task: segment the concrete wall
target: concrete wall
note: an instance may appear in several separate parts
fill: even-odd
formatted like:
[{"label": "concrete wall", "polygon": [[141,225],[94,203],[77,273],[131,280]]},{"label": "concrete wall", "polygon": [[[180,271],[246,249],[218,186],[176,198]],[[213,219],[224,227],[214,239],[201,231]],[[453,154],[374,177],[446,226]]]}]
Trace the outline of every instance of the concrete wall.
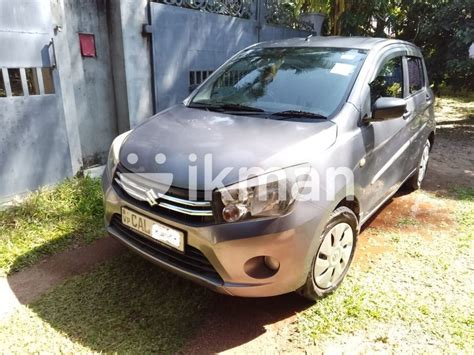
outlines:
[{"label": "concrete wall", "polygon": [[36,96],[7,98],[0,98],[1,111],[0,118],[2,125],[0,132],[0,201],[6,199],[10,196],[32,190],[44,185],[53,184],[72,174],[70,154],[65,123],[62,115],[57,113],[62,109],[62,104],[57,95]]},{"label": "concrete wall", "polygon": [[152,30],[155,90],[155,99],[157,112],[183,100],[189,93],[189,70],[215,70],[231,56],[240,50],[256,42],[258,37],[256,21],[209,13],[156,3],[151,3],[151,26]]},{"label": "concrete wall", "polygon": [[[50,42],[53,35],[52,15],[49,7],[44,7],[43,0],[23,0],[15,2],[15,7],[9,0],[0,0],[0,69],[4,84],[5,91],[0,100],[0,201],[17,194],[36,189],[40,186],[54,183],[72,174],[71,155],[68,134],[69,127],[65,119],[58,70],[52,70],[55,92],[45,90],[45,81],[49,89],[51,82],[42,73],[44,67],[51,67],[54,63]],[[28,88],[26,70],[33,70],[34,84]],[[18,77],[12,74],[20,69],[21,82],[18,86]]]},{"label": "concrete wall", "polygon": [[34,0],[27,3],[25,0],[18,1],[17,5],[23,11],[19,11],[12,4],[11,0],[0,0],[0,66],[14,68],[36,66],[50,66],[49,52],[43,47],[49,42],[51,34],[51,12],[49,8],[42,6],[41,1]]},{"label": "concrete wall", "polygon": [[114,72],[115,93],[117,100],[117,112],[119,131],[122,132],[134,127],[148,118],[153,114],[152,85],[152,79],[150,39],[142,34],[142,26],[148,23],[148,0],[121,0],[119,1],[109,1],[108,21],[111,32],[111,49]]},{"label": "concrete wall", "polygon": [[[87,167],[97,163],[104,163],[113,138],[120,133],[130,129],[151,116],[153,112],[152,89],[152,79],[150,39],[142,34],[142,25],[148,23],[148,0],[51,0],[55,22],[62,30],[56,33],[57,62],[61,79],[66,118],[78,131],[77,137],[70,137],[79,143],[72,146],[76,148],[75,160],[79,166]],[[82,57],[80,52],[79,33],[94,33],[97,53],[97,58]],[[81,158],[76,158],[79,153]]]},{"label": "concrete wall", "polygon": [[189,93],[189,71],[212,71],[216,69],[234,54],[240,50],[259,41],[263,41],[308,36],[309,32],[295,30],[283,27],[265,25],[259,26],[259,16],[249,19],[243,19],[217,14],[204,12],[157,3],[151,3],[151,27],[153,43],[154,96],[156,111],[162,110],[183,100]]},{"label": "concrete wall", "polygon": [[[178,102],[185,98],[189,91],[189,70],[214,70],[233,54],[244,47],[260,41],[306,36],[309,32],[264,24],[264,8],[257,9],[257,2],[252,3],[252,19],[242,19],[167,5],[147,0],[108,0],[108,15],[118,124],[119,133],[135,127],[153,114]],[[309,15],[306,20],[315,24],[315,34],[320,33],[322,22],[321,17]],[[142,34],[142,25],[150,24],[153,37]]]},{"label": "concrete wall", "polygon": [[56,92],[60,95],[61,100],[70,152],[70,158],[72,169],[72,174],[76,174],[83,166],[83,160],[79,130],[79,125],[75,100],[74,89],[72,85],[61,85],[60,78],[65,77],[67,78],[72,69],[70,57],[69,44],[67,38],[67,34],[69,27],[65,19],[63,0],[51,0],[51,6],[52,20],[51,27],[61,26],[62,32],[54,31],[52,37],[54,44],[55,57],[61,59],[59,63],[57,61],[55,70],[57,78],[57,83]]},{"label": "concrete wall", "polygon": [[[83,161],[83,165],[88,166],[104,162],[111,143],[118,132],[116,116],[115,101],[110,53],[106,6],[106,0],[64,0],[64,23],[67,23],[67,27],[64,31],[69,50],[69,58],[58,55],[58,66],[62,63],[63,59],[70,62],[70,74],[61,78],[62,85],[72,86],[74,92],[76,109],[76,118],[78,123]],[[89,33],[94,35],[97,55],[95,58],[82,57],[80,52],[79,33]]]},{"label": "concrete wall", "polygon": [[260,41],[269,41],[279,39],[283,39],[295,37],[306,37],[312,33],[306,32],[308,31],[289,29],[284,27],[264,24],[262,27],[260,34]]},{"label": "concrete wall", "polygon": [[[19,97],[0,98],[0,120],[3,124],[0,133],[0,198],[59,181],[63,178],[75,174],[81,169],[105,161],[110,144],[117,134],[135,127],[158,111],[182,100],[187,96],[189,88],[189,71],[212,71],[237,51],[257,41],[308,35],[304,32],[264,25],[262,13],[253,8],[253,19],[241,19],[140,0],[0,0],[0,68],[35,68],[54,66],[55,94]],[[83,58],[80,52],[79,33],[94,34],[97,54],[96,58]],[[142,33],[143,25],[150,25],[153,36]],[[22,81],[26,83],[25,71],[22,69]],[[55,46],[49,45],[51,38]]]},{"label": "concrete wall", "polygon": [[120,1],[108,1],[107,14],[109,33],[111,62],[114,86],[114,91],[116,106],[116,115],[118,132],[122,133],[129,130],[130,125],[128,111],[128,99],[126,78],[125,71],[125,61],[123,49],[123,38],[121,24],[121,18]]}]

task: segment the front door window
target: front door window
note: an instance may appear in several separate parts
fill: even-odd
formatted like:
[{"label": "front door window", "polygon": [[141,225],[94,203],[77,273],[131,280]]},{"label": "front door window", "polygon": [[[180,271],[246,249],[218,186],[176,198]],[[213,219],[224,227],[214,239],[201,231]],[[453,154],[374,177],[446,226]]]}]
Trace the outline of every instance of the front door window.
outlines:
[{"label": "front door window", "polygon": [[379,97],[388,97],[403,98],[403,89],[404,85],[403,74],[403,64],[402,57],[395,57],[384,63],[373,82],[370,84],[371,88],[371,100],[372,106]]}]

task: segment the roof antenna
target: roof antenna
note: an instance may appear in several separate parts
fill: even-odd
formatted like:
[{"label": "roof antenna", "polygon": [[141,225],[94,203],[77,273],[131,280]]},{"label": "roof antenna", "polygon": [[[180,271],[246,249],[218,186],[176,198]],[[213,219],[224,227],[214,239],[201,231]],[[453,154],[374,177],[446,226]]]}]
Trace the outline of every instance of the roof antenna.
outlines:
[{"label": "roof antenna", "polygon": [[305,41],[309,42],[309,41],[313,36],[313,34],[308,35],[305,39]]}]

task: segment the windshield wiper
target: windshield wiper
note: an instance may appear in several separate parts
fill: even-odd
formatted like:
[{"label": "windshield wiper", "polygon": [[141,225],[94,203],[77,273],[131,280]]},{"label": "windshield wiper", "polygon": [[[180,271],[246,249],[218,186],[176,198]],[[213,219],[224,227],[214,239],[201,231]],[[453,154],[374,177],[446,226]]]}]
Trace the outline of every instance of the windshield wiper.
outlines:
[{"label": "windshield wiper", "polygon": [[277,112],[270,114],[273,116],[279,116],[285,118],[304,118],[323,119],[327,119],[327,117],[323,115],[317,113],[299,110],[288,110],[286,111]]},{"label": "windshield wiper", "polygon": [[254,107],[244,105],[240,104],[229,103],[217,102],[208,103],[200,102],[194,102],[189,105],[190,108],[206,108],[210,110],[221,111],[229,111],[252,112],[265,112],[265,110]]}]

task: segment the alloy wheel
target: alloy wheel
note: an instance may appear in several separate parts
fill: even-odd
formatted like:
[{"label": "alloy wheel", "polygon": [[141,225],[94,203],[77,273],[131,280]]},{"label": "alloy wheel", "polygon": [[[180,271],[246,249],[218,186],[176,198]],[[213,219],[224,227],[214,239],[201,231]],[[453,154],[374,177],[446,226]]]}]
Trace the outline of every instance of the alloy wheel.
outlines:
[{"label": "alloy wheel", "polygon": [[314,267],[314,280],[317,286],[322,289],[327,289],[336,285],[343,274],[348,267],[350,260],[354,244],[354,234],[350,225],[346,223],[339,223],[332,228],[325,236],[318,252]]}]

